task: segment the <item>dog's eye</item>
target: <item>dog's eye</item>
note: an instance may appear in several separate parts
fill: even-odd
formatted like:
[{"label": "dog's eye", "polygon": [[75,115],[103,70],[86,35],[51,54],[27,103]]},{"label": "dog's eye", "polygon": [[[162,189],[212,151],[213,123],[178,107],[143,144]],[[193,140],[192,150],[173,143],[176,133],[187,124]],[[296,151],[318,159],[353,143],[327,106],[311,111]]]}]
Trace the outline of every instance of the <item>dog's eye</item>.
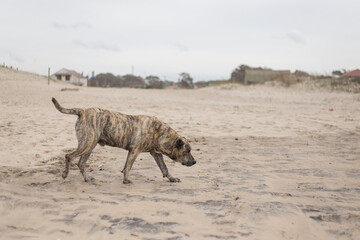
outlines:
[{"label": "dog's eye", "polygon": [[186,143],[185,148],[187,153],[190,153],[191,149],[191,147],[187,144]]}]

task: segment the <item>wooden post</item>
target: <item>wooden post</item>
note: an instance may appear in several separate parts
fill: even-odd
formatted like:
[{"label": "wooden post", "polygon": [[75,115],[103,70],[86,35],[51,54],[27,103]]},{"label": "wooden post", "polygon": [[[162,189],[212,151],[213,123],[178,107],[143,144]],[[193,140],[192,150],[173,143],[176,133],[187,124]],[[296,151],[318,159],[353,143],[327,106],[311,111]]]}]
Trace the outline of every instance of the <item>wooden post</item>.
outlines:
[{"label": "wooden post", "polygon": [[50,67],[48,67],[48,86],[50,83]]}]

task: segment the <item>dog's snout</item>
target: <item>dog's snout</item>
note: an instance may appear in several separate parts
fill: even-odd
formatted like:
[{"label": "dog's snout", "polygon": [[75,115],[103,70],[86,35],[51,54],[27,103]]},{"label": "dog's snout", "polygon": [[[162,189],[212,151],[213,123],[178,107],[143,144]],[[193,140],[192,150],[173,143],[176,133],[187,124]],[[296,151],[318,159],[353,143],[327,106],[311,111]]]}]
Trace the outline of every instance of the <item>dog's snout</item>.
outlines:
[{"label": "dog's snout", "polygon": [[[189,162],[186,164],[186,166],[193,166],[194,164],[196,164],[196,161],[191,161],[191,162]],[[185,164],[184,165],[185,165]]]}]

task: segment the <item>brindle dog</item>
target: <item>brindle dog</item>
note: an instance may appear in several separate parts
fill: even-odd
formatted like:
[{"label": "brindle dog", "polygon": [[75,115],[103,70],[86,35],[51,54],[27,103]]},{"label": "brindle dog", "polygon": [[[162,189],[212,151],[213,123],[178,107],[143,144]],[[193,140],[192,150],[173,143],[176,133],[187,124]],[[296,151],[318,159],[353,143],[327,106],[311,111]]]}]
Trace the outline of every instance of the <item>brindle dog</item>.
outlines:
[{"label": "brindle dog", "polygon": [[165,164],[162,154],[166,155],[173,160],[187,166],[193,166],[196,162],[191,153],[191,148],[189,142],[166,124],[154,117],[139,115],[128,115],[97,108],[91,108],[85,109],[77,108],[67,109],[62,107],[55,98],[51,98],[54,105],[61,113],[68,114],[79,115],[75,128],[78,141],[78,147],[74,152],[65,155],[65,169],[62,175],[64,179],[68,176],[70,160],[80,156],[78,166],[86,182],[94,179],[85,172],[85,164],[96,145],[118,147],[128,150],[128,154],[124,168],[122,171],[123,175],[123,184],[132,183],[128,178],[129,173],[136,158],[142,152],[149,152],[154,158],[164,177],[168,178],[170,182],[180,182],[180,178],[175,178],[171,176]]}]

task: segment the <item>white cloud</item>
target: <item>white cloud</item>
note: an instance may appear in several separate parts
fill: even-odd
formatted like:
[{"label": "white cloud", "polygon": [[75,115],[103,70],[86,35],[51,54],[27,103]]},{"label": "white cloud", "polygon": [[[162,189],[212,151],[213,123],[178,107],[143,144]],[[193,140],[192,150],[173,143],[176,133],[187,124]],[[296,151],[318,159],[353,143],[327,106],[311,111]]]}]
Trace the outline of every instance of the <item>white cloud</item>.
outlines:
[{"label": "white cloud", "polygon": [[295,30],[291,30],[291,31],[286,34],[286,35],[288,38],[289,39],[295,43],[298,44],[302,45],[306,45],[307,43],[306,39],[303,36],[299,31]]},{"label": "white cloud", "polygon": [[19,55],[13,53],[9,53],[9,55],[10,59],[18,63],[24,63],[25,61],[23,57]]},{"label": "white cloud", "polygon": [[189,50],[190,49],[186,46],[185,45],[173,42],[169,42],[169,44],[177,49],[181,52],[188,52]]},{"label": "white cloud", "polygon": [[71,29],[75,30],[84,29],[92,29],[92,25],[90,23],[84,22],[79,22],[70,24],[66,24],[57,22],[53,22],[53,27],[57,29],[66,29],[64,30]]},{"label": "white cloud", "polygon": [[78,40],[74,40],[73,42],[74,46],[81,47],[89,49],[98,50],[103,50],[113,52],[119,52],[120,50],[120,48],[115,44],[106,43],[102,42],[90,43],[86,43],[82,41]]}]

